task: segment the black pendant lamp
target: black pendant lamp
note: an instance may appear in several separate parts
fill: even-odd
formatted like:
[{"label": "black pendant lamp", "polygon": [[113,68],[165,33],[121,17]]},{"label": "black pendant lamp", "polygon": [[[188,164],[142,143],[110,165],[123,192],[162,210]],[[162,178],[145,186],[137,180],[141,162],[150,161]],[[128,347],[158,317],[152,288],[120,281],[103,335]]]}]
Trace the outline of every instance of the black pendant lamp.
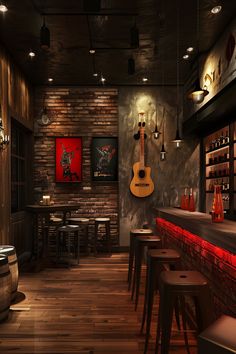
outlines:
[{"label": "black pendant lamp", "polygon": [[135,73],[135,61],[133,57],[130,57],[128,60],[128,74],[130,75],[134,75]]},{"label": "black pendant lamp", "polygon": [[50,48],[50,32],[48,28],[48,26],[47,28],[45,22],[45,18],[44,16],[43,24],[40,31],[40,44],[42,49],[47,50]]},{"label": "black pendant lamp", "polygon": [[130,33],[130,44],[131,48],[139,48],[139,31],[136,25],[136,22],[132,28],[131,26]]},{"label": "black pendant lamp", "polygon": [[209,94],[209,91],[204,88],[201,87],[200,82],[200,76],[199,53],[199,0],[197,0],[197,79],[195,82],[193,90],[188,96],[188,98],[192,100],[195,104],[199,104],[202,103],[205,97],[205,96]]},{"label": "black pendant lamp", "polygon": [[162,145],[160,153],[160,160],[163,161],[166,159],[166,154],[164,142],[165,125],[165,108],[163,108],[163,128],[162,141]]}]

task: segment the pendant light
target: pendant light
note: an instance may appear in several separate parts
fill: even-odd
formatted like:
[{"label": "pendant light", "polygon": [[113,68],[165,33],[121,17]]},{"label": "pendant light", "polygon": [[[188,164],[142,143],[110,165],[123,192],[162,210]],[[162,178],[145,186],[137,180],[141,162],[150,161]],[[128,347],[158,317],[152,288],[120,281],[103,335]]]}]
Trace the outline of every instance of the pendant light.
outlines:
[{"label": "pendant light", "polygon": [[165,124],[165,107],[163,107],[163,128],[162,141],[162,145],[160,153],[160,160],[163,161],[166,159],[166,153],[164,144],[164,140]]},{"label": "pendant light", "polygon": [[188,98],[192,100],[195,104],[199,104],[202,103],[205,97],[205,96],[209,94],[209,91],[204,88],[201,87],[200,82],[200,74],[199,55],[199,17],[200,11],[199,4],[199,0],[197,0],[197,79],[194,84],[194,88],[192,92],[188,95]]},{"label": "pendant light", "polygon": [[50,32],[48,28],[47,26],[46,28],[45,20],[45,16],[43,19],[43,24],[40,31],[40,44],[42,49],[47,50],[50,48]]},{"label": "pendant light", "polygon": [[156,104],[156,120],[155,129],[152,133],[155,140],[156,138],[156,141],[159,137],[161,133],[158,129],[157,124],[157,102]]},{"label": "pendant light", "polygon": [[139,31],[136,25],[136,19],[135,17],[135,22],[134,26],[131,27],[130,32],[130,44],[131,48],[139,48]]},{"label": "pendant light", "polygon": [[176,67],[177,73],[177,104],[176,113],[177,115],[176,120],[177,122],[175,139],[171,141],[175,143],[176,143],[176,147],[178,148],[180,147],[180,143],[183,141],[180,135],[179,126],[179,86],[179,7],[178,0],[176,0],[177,10],[177,44],[177,63]]},{"label": "pendant light", "polygon": [[135,73],[135,61],[133,57],[130,57],[128,60],[128,74],[130,75],[134,75]]}]

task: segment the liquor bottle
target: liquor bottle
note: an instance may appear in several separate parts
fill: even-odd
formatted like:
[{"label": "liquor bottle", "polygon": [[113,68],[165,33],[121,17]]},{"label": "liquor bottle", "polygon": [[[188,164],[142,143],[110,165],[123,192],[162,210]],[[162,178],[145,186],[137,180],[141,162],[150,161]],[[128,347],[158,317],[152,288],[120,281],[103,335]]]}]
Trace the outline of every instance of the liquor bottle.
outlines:
[{"label": "liquor bottle", "polygon": [[181,198],[181,206],[180,204],[181,209],[186,210],[188,210],[188,199],[187,192],[187,188],[185,188],[184,193]]},{"label": "liquor bottle", "polygon": [[226,131],[225,140],[225,144],[228,144],[229,142],[229,138],[228,131]]},{"label": "liquor bottle", "polygon": [[225,138],[222,130],[220,138],[220,144],[221,146],[225,144]]},{"label": "liquor bottle", "polygon": [[219,185],[215,185],[214,189],[214,193],[212,209],[212,214],[211,212],[212,218],[212,222],[223,222],[224,218],[223,200],[222,199],[221,189]]},{"label": "liquor bottle", "polygon": [[193,193],[192,188],[190,188],[189,200],[189,204],[188,209],[190,212],[194,212],[195,210],[195,203]]}]

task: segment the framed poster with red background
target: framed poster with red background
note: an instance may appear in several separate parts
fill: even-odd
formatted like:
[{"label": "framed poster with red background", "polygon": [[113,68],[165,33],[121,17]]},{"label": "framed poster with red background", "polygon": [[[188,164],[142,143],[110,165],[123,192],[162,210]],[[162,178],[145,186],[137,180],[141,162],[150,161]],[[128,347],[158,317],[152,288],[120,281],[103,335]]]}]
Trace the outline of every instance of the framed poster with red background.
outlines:
[{"label": "framed poster with red background", "polygon": [[55,151],[56,155],[55,162],[55,178],[56,182],[81,182],[82,178],[82,137],[56,137],[55,140]]}]

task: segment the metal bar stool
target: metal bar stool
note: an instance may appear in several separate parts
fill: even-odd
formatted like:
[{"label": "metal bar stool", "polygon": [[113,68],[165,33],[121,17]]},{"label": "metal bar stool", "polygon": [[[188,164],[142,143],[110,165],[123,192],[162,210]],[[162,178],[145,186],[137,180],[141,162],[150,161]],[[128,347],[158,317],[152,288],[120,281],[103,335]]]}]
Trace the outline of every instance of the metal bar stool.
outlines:
[{"label": "metal bar stool", "polygon": [[134,259],[134,241],[137,236],[148,236],[153,235],[153,231],[150,229],[132,229],[130,232],[130,241],[129,256],[128,275],[128,280],[127,278],[128,284],[128,290],[130,290],[132,282],[133,267]]},{"label": "metal bar stool", "polygon": [[159,289],[160,295],[159,310],[156,343],[155,354],[158,353],[159,340],[161,339],[161,354],[168,354],[169,352],[172,322],[174,306],[177,298],[180,299],[182,307],[182,315],[184,334],[185,343],[188,354],[189,352],[188,341],[187,337],[186,326],[185,305],[184,300],[185,295],[192,296],[195,303],[196,317],[197,327],[198,331],[202,331],[209,326],[213,319],[213,307],[210,294],[209,287],[207,280],[199,271],[163,271],[159,278]]},{"label": "metal bar stool", "polygon": [[79,263],[79,248],[80,244],[79,235],[79,226],[77,225],[64,225],[66,226],[62,226],[57,229],[56,246],[56,258],[57,262],[62,256],[62,254],[65,254],[69,262],[71,260],[71,256],[72,254],[72,259],[74,259],[74,263],[77,264]]},{"label": "metal bar stool", "polygon": [[111,253],[111,246],[110,227],[110,218],[105,218],[100,217],[102,218],[95,218],[95,225],[94,244],[93,246],[94,250],[94,255],[98,254],[97,253],[97,245],[99,233],[99,226],[103,225],[105,228],[105,240],[107,252]]},{"label": "metal bar stool", "polygon": [[[146,321],[145,344],[144,353],[147,352],[151,326],[152,314],[154,295],[155,290],[158,290],[158,283],[160,274],[164,270],[172,270],[180,268],[180,253],[173,249],[152,249],[148,251],[147,258],[147,268],[145,290],[145,296],[143,310],[143,314],[141,328],[140,332],[142,333]],[[177,322],[179,325],[178,317]]]},{"label": "metal bar stool", "polygon": [[132,300],[135,294],[135,310],[137,309],[139,297],[140,284],[141,274],[142,264],[144,251],[144,247],[147,247],[148,249],[153,248],[159,248],[161,244],[161,240],[159,236],[139,236],[135,238],[135,264],[133,282],[131,299],[132,297]]},{"label": "metal bar stool", "polygon": [[88,233],[89,223],[90,219],[86,218],[73,217],[67,219],[68,224],[78,225],[80,228],[80,250],[82,246],[83,247],[84,247],[86,254],[89,254],[89,240]]}]

